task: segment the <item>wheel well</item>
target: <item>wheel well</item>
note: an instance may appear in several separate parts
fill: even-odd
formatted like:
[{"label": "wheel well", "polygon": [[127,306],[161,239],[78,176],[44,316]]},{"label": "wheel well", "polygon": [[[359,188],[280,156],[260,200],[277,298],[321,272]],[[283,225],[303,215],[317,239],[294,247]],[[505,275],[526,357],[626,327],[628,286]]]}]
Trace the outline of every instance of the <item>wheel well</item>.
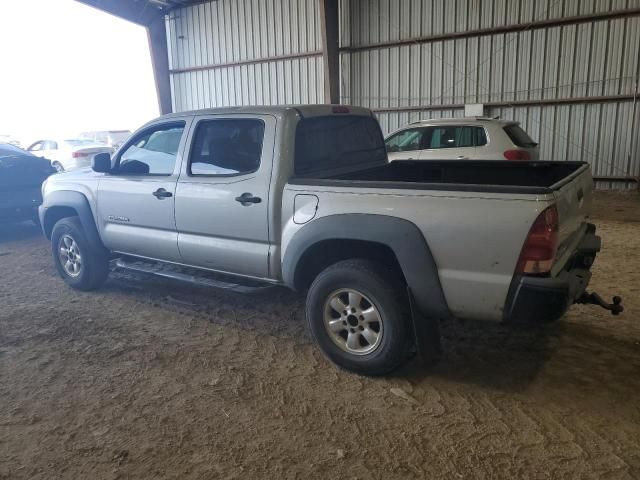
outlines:
[{"label": "wheel well", "polygon": [[333,240],[324,240],[314,244],[306,250],[298,262],[295,272],[294,281],[296,290],[306,291],[318,274],[331,265],[343,260],[359,258],[375,261],[388,267],[395,280],[406,284],[402,269],[393,250],[386,245],[375,242],[358,240],[337,239]]},{"label": "wheel well", "polygon": [[47,210],[43,225],[43,229],[47,238],[50,238],[53,228],[58,221],[64,218],[78,216],[78,212],[72,207],[58,206],[60,207],[52,207]]}]

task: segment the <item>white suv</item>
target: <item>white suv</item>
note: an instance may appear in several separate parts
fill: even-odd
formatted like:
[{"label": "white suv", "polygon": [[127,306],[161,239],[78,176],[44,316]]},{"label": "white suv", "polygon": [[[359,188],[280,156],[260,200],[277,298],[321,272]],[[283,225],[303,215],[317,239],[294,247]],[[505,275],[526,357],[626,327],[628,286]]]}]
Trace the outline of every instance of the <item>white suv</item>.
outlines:
[{"label": "white suv", "polygon": [[477,117],[437,119],[422,120],[412,123],[391,133],[385,140],[389,161],[402,160],[539,160],[538,146],[520,126],[518,122]]}]

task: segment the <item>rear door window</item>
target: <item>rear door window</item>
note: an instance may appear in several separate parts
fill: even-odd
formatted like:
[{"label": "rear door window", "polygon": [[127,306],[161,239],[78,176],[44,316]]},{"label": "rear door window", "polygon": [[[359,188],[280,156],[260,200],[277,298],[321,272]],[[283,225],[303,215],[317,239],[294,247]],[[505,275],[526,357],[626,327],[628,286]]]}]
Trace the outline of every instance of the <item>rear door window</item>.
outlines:
[{"label": "rear door window", "polygon": [[257,171],[260,165],[265,128],[264,121],[257,119],[217,119],[199,121],[192,146],[188,173],[193,176],[230,175],[241,175]]},{"label": "rear door window", "polygon": [[462,148],[486,145],[487,141],[484,128],[471,126],[461,126],[445,125],[447,126],[429,127],[425,136],[424,149]]},{"label": "rear door window", "polygon": [[529,148],[537,146],[537,144],[520,126],[515,124],[504,126],[504,131],[515,145],[522,148]]}]

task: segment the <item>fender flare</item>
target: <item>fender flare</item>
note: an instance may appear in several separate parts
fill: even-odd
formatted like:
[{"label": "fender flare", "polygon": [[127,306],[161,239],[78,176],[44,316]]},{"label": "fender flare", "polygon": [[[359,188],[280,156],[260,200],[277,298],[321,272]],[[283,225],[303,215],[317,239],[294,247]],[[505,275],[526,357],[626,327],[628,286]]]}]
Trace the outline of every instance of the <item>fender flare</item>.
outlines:
[{"label": "fender flare", "polygon": [[296,285],[297,266],[307,250],[319,242],[330,240],[359,240],[377,243],[388,246],[396,256],[417,306],[424,315],[430,318],[443,319],[451,316],[440,282],[437,266],[429,247],[420,229],[410,221],[394,217],[374,214],[338,214],[324,217],[314,220],[300,229],[293,237],[286,248],[282,264],[283,279],[286,285],[294,289]]},{"label": "fender flare", "polygon": [[92,245],[104,248],[96,226],[92,210],[86,196],[80,192],[63,190],[48,193],[39,209],[39,215],[44,234],[49,239],[51,235],[51,230],[47,231],[45,227],[47,216],[55,207],[64,207],[71,208],[76,211],[88,240]]}]

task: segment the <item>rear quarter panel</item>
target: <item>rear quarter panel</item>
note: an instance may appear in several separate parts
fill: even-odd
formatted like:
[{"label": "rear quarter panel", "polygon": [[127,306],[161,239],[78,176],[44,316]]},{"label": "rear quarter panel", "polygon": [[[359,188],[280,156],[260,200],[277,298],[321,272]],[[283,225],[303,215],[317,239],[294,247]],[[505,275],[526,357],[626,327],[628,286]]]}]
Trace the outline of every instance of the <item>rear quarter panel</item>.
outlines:
[{"label": "rear quarter panel", "polygon": [[[546,196],[461,192],[340,187],[314,187],[287,185],[283,198],[283,216],[282,259],[286,253],[287,245],[296,233],[318,218],[349,213],[387,215],[412,221],[421,230],[436,262],[441,284],[451,313],[460,318],[472,318],[498,321],[502,319],[504,306],[516,264],[527,233],[538,214],[554,201]],[[315,217],[303,225],[293,221],[295,196],[300,194],[312,194],[318,197],[318,207]]]}]

